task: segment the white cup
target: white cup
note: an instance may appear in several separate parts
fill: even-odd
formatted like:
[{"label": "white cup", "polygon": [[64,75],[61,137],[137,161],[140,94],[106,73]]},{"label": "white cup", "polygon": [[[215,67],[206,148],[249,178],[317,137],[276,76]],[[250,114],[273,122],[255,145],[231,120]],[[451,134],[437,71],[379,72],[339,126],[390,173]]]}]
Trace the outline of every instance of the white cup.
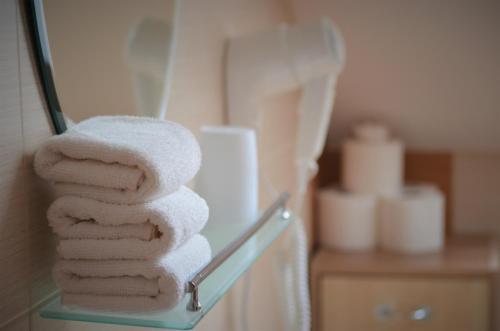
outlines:
[{"label": "white cup", "polygon": [[254,130],[246,128],[226,126],[205,126],[201,128],[202,134],[200,143],[202,152],[202,165],[196,180],[196,191],[206,200],[210,210],[210,217],[206,228],[204,232],[209,238],[215,254],[229,242],[239,236],[258,219],[258,169],[256,136]]}]

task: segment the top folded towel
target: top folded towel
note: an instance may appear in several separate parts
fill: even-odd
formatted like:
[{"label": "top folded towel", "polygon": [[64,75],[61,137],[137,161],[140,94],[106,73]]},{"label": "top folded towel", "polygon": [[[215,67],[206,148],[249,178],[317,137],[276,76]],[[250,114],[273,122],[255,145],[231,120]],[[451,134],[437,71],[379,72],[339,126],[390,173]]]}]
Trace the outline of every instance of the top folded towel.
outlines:
[{"label": "top folded towel", "polygon": [[80,122],[61,135],[53,136],[42,145],[35,155],[35,170],[43,178],[54,182],[56,190],[59,194],[80,196],[108,202],[129,204],[150,201],[160,196],[172,193],[194,177],[201,165],[201,154],[199,145],[190,131],[177,123],[149,118],[126,116],[99,116]]},{"label": "top folded towel", "polygon": [[95,201],[91,199],[73,196],[62,196],[52,203],[47,213],[49,223],[61,239],[58,248],[59,254],[65,259],[150,259],[175,249],[204,228],[209,216],[209,210],[205,200],[186,187],[182,187],[176,192],[147,203],[128,205],[121,205]]}]

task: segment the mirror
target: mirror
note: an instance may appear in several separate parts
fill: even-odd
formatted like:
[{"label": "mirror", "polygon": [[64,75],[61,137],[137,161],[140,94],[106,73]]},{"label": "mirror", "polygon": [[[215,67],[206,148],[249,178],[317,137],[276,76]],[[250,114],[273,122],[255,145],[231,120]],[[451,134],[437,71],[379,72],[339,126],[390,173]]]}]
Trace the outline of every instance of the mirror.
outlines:
[{"label": "mirror", "polygon": [[67,126],[96,115],[131,115],[164,118],[166,112],[173,66],[175,46],[176,9],[178,5],[176,0],[31,0],[30,7],[33,39],[36,47],[35,51],[44,92],[55,131],[60,134],[65,131]]}]

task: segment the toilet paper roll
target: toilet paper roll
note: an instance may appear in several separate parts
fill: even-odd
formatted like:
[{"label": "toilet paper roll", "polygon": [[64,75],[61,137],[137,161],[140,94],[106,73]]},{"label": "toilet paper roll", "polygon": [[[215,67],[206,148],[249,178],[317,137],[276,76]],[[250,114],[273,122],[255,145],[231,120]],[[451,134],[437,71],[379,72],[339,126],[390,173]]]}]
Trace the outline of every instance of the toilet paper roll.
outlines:
[{"label": "toilet paper roll", "polygon": [[353,128],[353,132],[358,140],[362,140],[370,142],[374,142],[379,141],[377,142],[387,141],[389,137],[389,130],[384,126],[375,122],[364,122],[366,123],[361,123],[357,125]]},{"label": "toilet paper roll", "polygon": [[347,193],[336,189],[324,189],[319,192],[318,196],[320,224],[320,244],[326,247],[343,250],[359,251],[364,250],[369,250],[374,248],[377,240],[376,230],[377,198],[371,195]]},{"label": "toilet paper roll", "polygon": [[342,185],[345,190],[357,193],[365,193],[383,195],[395,195],[400,193],[402,187],[403,173],[403,144],[399,141],[395,140],[366,142],[366,140],[347,140],[342,146]]},{"label": "toilet paper roll", "polygon": [[444,240],[444,198],[441,192],[435,187],[427,185],[422,185],[418,186],[407,186],[400,195],[392,197],[385,197],[380,200],[380,227],[381,245],[383,249],[396,252],[405,253],[427,253],[439,251],[442,248]]}]

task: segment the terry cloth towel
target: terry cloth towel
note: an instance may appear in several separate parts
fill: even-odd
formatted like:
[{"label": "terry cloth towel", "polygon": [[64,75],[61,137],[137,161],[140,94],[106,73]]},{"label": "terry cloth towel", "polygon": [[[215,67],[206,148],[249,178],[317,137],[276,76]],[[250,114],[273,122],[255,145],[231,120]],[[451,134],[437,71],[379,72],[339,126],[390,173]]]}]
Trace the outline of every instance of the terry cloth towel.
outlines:
[{"label": "terry cloth towel", "polygon": [[127,205],[110,204],[90,199],[73,196],[63,196],[54,201],[47,212],[49,223],[55,232],[61,239],[58,249],[60,255],[66,259],[150,259],[174,249],[183,243],[193,235],[200,232],[207,222],[209,215],[209,210],[205,200],[188,188],[183,186],[177,192],[143,204]]},{"label": "terry cloth towel", "polygon": [[132,204],[152,200],[158,197],[174,192],[194,177],[200,167],[201,155],[199,145],[190,131],[176,123],[144,117],[120,116],[100,116],[83,121],[68,129],[64,134],[51,137],[40,147],[35,156],[35,170],[43,178],[53,182],[59,195],[75,195],[108,202]]},{"label": "terry cloth towel", "polygon": [[63,303],[67,305],[75,305],[87,308],[111,311],[142,311],[171,308],[183,299],[186,292],[187,283],[194,274],[210,262],[211,254],[210,245],[202,235],[195,235],[178,249],[155,260],[144,261],[138,260],[102,260],[98,261],[80,260],[61,260],[56,263],[53,272],[55,281],[63,292]]}]

